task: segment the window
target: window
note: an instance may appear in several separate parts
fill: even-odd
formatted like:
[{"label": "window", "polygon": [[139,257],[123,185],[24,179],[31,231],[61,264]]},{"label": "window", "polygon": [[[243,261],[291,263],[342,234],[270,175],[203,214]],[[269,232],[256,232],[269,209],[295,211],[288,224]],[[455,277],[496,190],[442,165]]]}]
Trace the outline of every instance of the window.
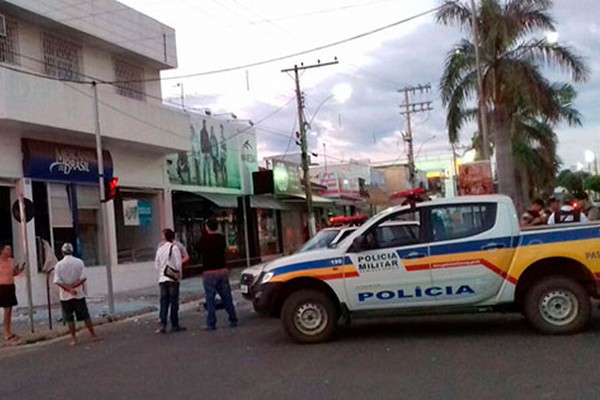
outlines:
[{"label": "window", "polygon": [[418,210],[406,210],[399,213],[393,214],[381,221],[375,226],[369,229],[367,233],[363,235],[365,241],[359,245],[362,250],[390,248],[414,245],[421,242],[420,218],[420,214]]},{"label": "window", "polygon": [[145,100],[144,84],[143,82],[144,74],[143,69],[122,61],[120,60],[114,60],[115,80],[118,82],[115,84],[117,93],[122,96],[142,101]]},{"label": "window", "polygon": [[81,47],[74,43],[46,33],[43,37],[44,67],[47,75],[60,79],[67,80],[78,80],[81,73],[80,65],[81,63]]},{"label": "window", "polygon": [[17,21],[5,15],[6,36],[0,36],[0,62],[14,64],[18,64],[18,45],[17,36],[18,28]]},{"label": "window", "polygon": [[496,204],[490,203],[480,204],[437,207],[432,209],[431,214],[431,221],[433,241],[438,241],[458,239],[476,235],[490,229],[494,226],[496,219]]}]

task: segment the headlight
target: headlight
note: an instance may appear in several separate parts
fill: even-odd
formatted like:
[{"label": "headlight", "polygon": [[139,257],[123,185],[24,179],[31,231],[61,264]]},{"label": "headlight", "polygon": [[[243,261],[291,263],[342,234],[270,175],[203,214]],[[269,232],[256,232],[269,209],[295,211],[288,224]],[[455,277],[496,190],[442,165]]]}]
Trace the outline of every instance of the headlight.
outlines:
[{"label": "headlight", "polygon": [[265,284],[269,282],[273,277],[274,276],[273,272],[268,272],[263,275],[260,281],[260,284]]}]

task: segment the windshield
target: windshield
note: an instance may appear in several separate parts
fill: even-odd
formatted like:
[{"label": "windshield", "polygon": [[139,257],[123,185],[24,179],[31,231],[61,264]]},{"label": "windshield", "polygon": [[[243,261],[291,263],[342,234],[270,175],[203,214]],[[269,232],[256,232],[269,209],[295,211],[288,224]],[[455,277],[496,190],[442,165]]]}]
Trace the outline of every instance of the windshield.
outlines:
[{"label": "windshield", "polygon": [[340,231],[339,229],[329,229],[325,230],[321,230],[298,250],[298,252],[303,252],[312,250],[325,248],[329,247]]}]

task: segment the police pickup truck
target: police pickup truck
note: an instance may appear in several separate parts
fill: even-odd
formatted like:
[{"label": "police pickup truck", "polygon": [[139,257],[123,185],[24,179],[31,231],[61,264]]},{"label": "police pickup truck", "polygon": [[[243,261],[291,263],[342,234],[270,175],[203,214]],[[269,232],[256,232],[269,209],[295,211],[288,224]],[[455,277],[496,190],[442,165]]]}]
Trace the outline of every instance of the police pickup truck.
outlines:
[{"label": "police pickup truck", "polygon": [[[333,338],[338,322],[369,315],[416,315],[490,311],[521,311],[535,329],[547,334],[566,334],[580,331],[588,326],[591,316],[591,298],[599,298],[600,268],[600,224],[564,224],[521,230],[512,200],[502,195],[458,197],[389,208],[370,219],[334,248],[296,254],[275,260],[264,267],[253,291],[254,300],[264,314],[281,317],[284,329],[291,339],[303,343],[323,342]],[[395,221],[413,221],[419,228],[402,234],[384,228]]]}]

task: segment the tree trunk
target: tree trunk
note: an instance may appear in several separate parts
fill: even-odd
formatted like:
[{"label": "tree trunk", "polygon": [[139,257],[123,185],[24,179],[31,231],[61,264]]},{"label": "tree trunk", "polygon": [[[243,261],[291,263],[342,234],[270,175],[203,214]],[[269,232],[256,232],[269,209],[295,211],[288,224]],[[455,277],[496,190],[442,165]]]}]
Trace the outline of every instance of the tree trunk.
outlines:
[{"label": "tree trunk", "polygon": [[495,141],[497,174],[498,180],[499,193],[504,194],[512,198],[517,207],[524,207],[523,200],[518,194],[515,173],[514,162],[512,154],[512,147],[510,137],[509,118],[505,104],[496,104],[493,113],[493,124]]}]

